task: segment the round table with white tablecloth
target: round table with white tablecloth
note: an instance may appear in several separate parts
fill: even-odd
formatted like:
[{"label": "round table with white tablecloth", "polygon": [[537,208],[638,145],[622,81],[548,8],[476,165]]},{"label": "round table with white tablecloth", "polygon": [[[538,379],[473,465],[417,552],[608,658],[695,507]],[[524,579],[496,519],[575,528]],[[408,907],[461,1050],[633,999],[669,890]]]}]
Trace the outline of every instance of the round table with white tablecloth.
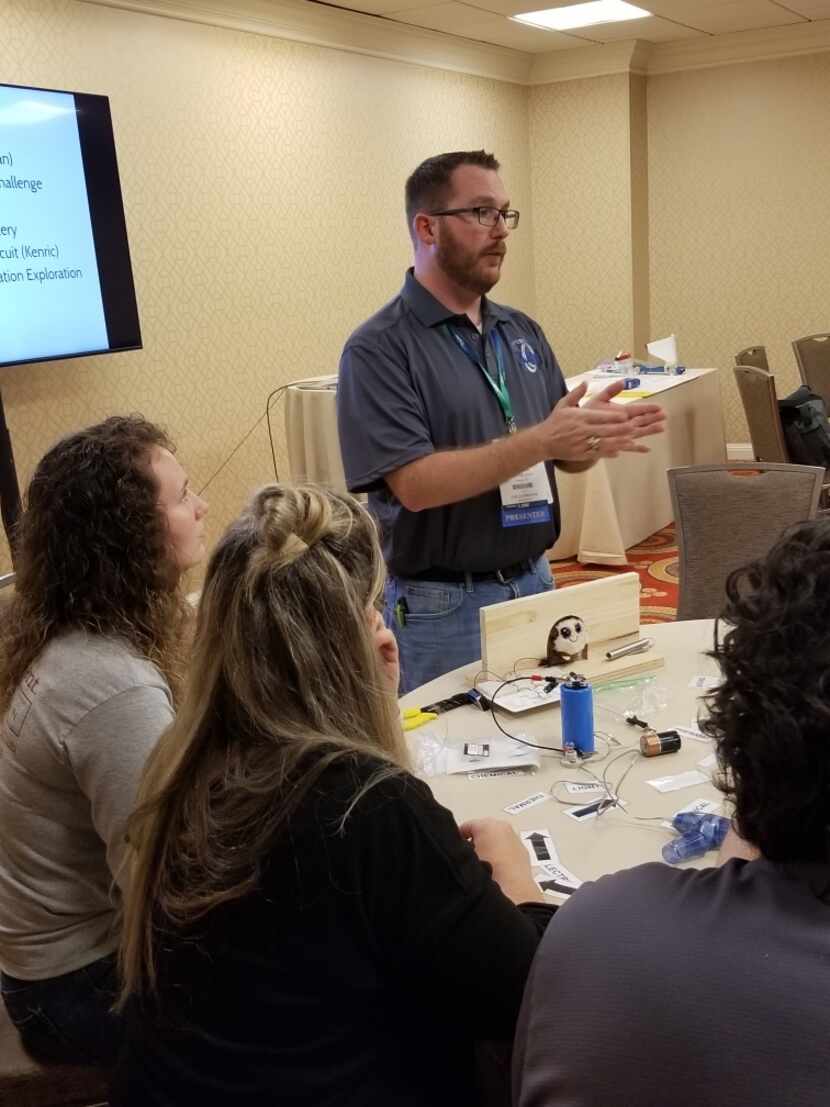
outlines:
[{"label": "round table with white tablecloth", "polygon": [[[452,811],[458,822],[487,815],[509,820],[518,830],[549,829],[562,865],[583,881],[648,861],[661,860],[661,846],[675,835],[660,822],[699,798],[718,802],[722,797],[709,779],[675,791],[660,792],[646,782],[695,770],[711,777],[711,765],[700,766],[713,752],[712,742],[683,733],[679,752],[648,758],[624,750],[639,749],[640,728],[625,723],[624,712],[632,708],[658,731],[679,727],[690,729],[703,707],[701,696],[719,670],[706,653],[713,644],[713,621],[701,620],[642,626],[641,634],[652,637],[665,662],[664,667],[624,679],[615,687],[594,689],[594,729],[609,736],[609,753],[605,758],[603,741],[597,740],[597,756],[584,762],[585,769],[601,778],[605,770],[611,789],[627,769],[619,794],[626,806],[579,823],[565,814],[569,808],[552,797],[512,816],[504,808],[533,794],[554,791],[557,797],[587,803],[597,795],[568,796],[565,782],[590,783],[588,772],[564,763],[562,754],[540,752],[541,766],[534,774],[485,776],[451,775],[432,776],[428,781],[437,799]],[[437,751],[442,744],[459,749],[465,742],[486,742],[502,738],[490,712],[463,705],[408,733],[415,750]],[[519,715],[497,710],[498,721],[512,734],[524,734],[532,743],[561,746],[560,707],[546,706]],[[401,701],[402,708],[421,707],[472,687],[480,668],[475,664],[453,671],[407,694]],[[716,854],[711,852],[691,865],[713,865]],[[486,761],[477,761],[469,767],[475,774],[486,768]]]}]

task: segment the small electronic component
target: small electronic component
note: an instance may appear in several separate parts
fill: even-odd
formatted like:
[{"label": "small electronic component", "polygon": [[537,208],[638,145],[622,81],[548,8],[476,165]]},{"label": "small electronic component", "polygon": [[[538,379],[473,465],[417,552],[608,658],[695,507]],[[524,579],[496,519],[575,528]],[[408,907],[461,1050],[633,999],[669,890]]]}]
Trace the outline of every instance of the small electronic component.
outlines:
[{"label": "small electronic component", "polygon": [[475,760],[485,759],[490,756],[490,747],[489,743],[465,743],[463,749],[464,756]]},{"label": "small electronic component", "polygon": [[649,728],[640,735],[640,750],[644,757],[652,757],[679,751],[681,747],[681,738],[675,729],[659,733]]},{"label": "small electronic component", "polygon": [[624,714],[625,719],[628,725],[638,727],[645,730],[650,729],[649,724],[642,720],[632,711],[625,711]]}]

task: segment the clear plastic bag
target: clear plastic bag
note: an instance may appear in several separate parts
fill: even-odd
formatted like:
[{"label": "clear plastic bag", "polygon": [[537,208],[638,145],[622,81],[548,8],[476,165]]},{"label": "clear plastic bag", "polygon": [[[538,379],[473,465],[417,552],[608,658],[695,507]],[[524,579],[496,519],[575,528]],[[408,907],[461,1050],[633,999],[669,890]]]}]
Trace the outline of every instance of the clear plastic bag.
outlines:
[{"label": "clear plastic bag", "polygon": [[672,699],[672,690],[653,675],[634,677],[594,688],[594,704],[598,710],[597,725],[617,739],[625,741],[631,736],[632,731],[626,720],[626,714],[631,713],[641,720],[650,724],[655,715],[669,707]]},{"label": "clear plastic bag", "polygon": [[445,737],[432,727],[425,727],[409,734],[409,742],[412,753],[416,775],[426,779],[446,774],[448,748]]}]

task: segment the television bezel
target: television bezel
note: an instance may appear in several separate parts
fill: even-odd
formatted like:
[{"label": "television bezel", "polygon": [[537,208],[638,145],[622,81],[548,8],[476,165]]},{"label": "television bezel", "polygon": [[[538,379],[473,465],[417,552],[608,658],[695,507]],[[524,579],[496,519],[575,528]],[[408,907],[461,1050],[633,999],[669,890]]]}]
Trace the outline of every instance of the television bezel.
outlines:
[{"label": "television bezel", "polygon": [[[79,118],[78,129],[87,198],[90,208],[90,220],[108,338],[112,335],[110,319],[119,324],[121,334],[130,326],[137,339],[96,349],[44,354],[33,357],[0,362],[0,370],[16,366],[120,353],[144,348],[142,338],[123,200],[109,97],[101,94],[17,84],[0,80],[0,87],[73,96],[77,115],[81,111],[79,100],[96,101],[100,110],[88,119],[93,126],[82,130]],[[104,143],[96,148],[96,164],[91,167],[86,157],[90,147],[95,141]],[[101,228],[105,219],[109,219],[108,226]],[[93,212],[93,195],[96,208]]]}]

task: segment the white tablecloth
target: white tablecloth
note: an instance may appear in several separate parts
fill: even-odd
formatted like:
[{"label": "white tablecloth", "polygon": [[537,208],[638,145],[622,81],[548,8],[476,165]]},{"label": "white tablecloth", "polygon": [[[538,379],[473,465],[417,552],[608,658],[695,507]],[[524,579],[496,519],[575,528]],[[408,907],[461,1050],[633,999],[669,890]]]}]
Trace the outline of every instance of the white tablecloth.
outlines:
[{"label": "white tablecloth", "polygon": [[[650,450],[649,454],[622,454],[616,458],[601,460],[584,473],[557,472],[561,512],[561,533],[550,555],[554,559],[576,558],[583,563],[626,564],[625,551],[671,522],[673,517],[666,472],[669,467],[724,462],[726,454],[718,369],[697,369],[676,377],[641,376],[641,389],[651,393],[667,414],[666,433],[643,440]],[[589,395],[601,390],[609,381],[590,381]],[[567,378],[568,388],[573,388],[590,374]]]},{"label": "white tablecloth", "polygon": [[[677,377],[642,377],[642,389],[656,393],[668,416],[666,433],[646,440],[651,452],[647,455],[629,454],[601,461],[582,474],[558,471],[557,480],[561,506],[562,531],[551,555],[557,559],[576,557],[581,561],[624,565],[625,551],[672,521],[672,512],[665,470],[672,466],[720,462],[726,459],[718,370],[701,368]],[[291,385],[286,392],[285,421],[290,473],[293,480],[311,479],[344,491],[345,481],[340,455],[335,410],[336,376]],[[566,380],[571,388],[584,378],[580,376]],[[605,382],[592,382],[591,392],[599,390]]]},{"label": "white tablecloth", "polygon": [[347,491],[341,457],[336,416],[336,375],[296,382],[288,386],[285,396],[285,427],[290,476],[293,481],[309,480],[325,484],[340,491]]},{"label": "white tablecloth", "polygon": [[[542,767],[536,774],[473,779],[462,776],[434,777],[428,781],[438,800],[452,811],[459,823],[472,818],[490,816],[508,819],[517,830],[549,828],[563,865],[582,879],[590,879],[644,862],[661,860],[660,848],[675,835],[660,827],[660,821],[697,798],[720,800],[720,794],[709,782],[662,795],[645,782],[693,769],[713,751],[712,742],[683,738],[680,752],[651,758],[627,754],[608,769],[608,780],[615,783],[631,761],[635,761],[619,792],[627,804],[626,814],[613,810],[582,824],[564,815],[567,809],[552,798],[517,815],[506,814],[503,808],[535,793],[548,792],[555,781],[587,782],[592,778],[562,763],[561,754],[542,754]],[[660,730],[689,725],[701,709],[700,691],[689,686],[693,677],[717,674],[717,667],[703,652],[712,647],[713,621],[702,620],[644,626],[642,634],[654,637],[666,666],[653,672],[653,680],[613,692],[595,691],[595,728],[611,733],[622,743],[605,763],[589,766],[601,778],[605,764],[627,747],[638,747],[640,730],[629,726],[608,708],[621,712],[644,697],[647,701],[641,717]],[[490,714],[471,706],[455,709],[408,734],[412,743],[439,741],[459,747],[466,741],[484,741],[501,736]],[[533,742],[561,746],[560,709],[557,705],[516,716],[499,710],[498,719],[511,733],[524,734]],[[424,706],[471,687],[479,666],[475,663],[443,676],[401,698],[401,707]],[[714,864],[714,852],[695,864]]]}]

